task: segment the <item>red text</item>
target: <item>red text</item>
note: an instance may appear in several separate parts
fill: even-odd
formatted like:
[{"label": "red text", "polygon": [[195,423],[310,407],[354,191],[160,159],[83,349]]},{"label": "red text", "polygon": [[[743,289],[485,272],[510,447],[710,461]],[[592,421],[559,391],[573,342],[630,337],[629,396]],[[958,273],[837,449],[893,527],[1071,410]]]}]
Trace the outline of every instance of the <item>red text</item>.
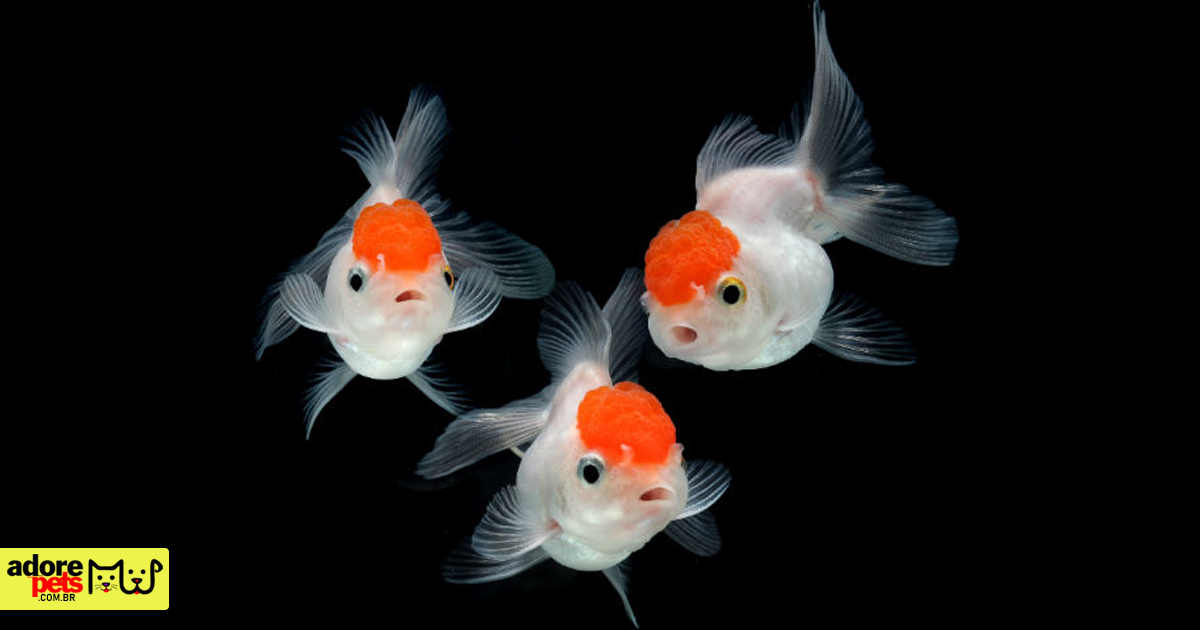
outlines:
[{"label": "red text", "polygon": [[83,590],[81,577],[69,577],[67,573],[63,572],[61,577],[48,577],[34,576],[31,578],[32,582],[32,596],[37,597],[41,592],[60,593],[79,593]]}]

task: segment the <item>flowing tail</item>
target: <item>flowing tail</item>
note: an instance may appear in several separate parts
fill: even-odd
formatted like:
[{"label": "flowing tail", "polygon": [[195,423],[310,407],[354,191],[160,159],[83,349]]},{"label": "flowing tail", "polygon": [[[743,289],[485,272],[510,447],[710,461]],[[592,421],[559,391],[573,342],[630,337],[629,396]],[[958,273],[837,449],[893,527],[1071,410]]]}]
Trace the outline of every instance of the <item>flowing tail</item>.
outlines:
[{"label": "flowing tail", "polygon": [[[869,126],[862,113],[862,104],[836,61],[828,40],[824,13],[814,3],[814,29],[816,41],[816,70],[813,83],[813,92],[802,134],[797,142],[796,162],[806,166],[816,177],[824,201],[817,207],[823,219],[849,239],[902,260],[920,264],[945,266],[953,260],[958,238],[957,223],[926,198],[912,193],[903,185],[884,182],[882,169],[872,164],[869,159],[873,149]],[[799,108],[793,112],[793,129],[798,128]]]},{"label": "flowing tail", "polygon": [[815,2],[813,15],[816,44],[816,64],[811,97],[803,108],[797,105],[777,136],[761,133],[747,116],[730,116],[714,129],[698,157],[696,183],[698,193],[722,175],[733,170],[756,167],[794,170],[798,186],[808,182],[817,192],[811,215],[797,218],[809,237],[823,243],[843,237],[901,260],[926,265],[944,266],[952,263],[959,238],[956,222],[927,198],[912,193],[903,185],[884,181],[882,169],[869,162],[873,147],[862,104],[836,61],[826,34],[824,14]]}]

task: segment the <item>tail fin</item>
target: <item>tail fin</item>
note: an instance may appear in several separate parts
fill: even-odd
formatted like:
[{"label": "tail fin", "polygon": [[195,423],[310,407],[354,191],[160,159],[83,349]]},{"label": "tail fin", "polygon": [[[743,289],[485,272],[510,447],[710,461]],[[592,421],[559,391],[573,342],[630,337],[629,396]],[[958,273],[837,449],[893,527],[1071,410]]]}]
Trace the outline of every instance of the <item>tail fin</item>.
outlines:
[{"label": "tail fin", "polygon": [[618,285],[602,309],[603,315],[612,332],[608,361],[610,374],[614,382],[629,381],[637,381],[638,364],[648,331],[645,314],[641,306],[640,298],[644,290],[642,270],[635,268],[630,268],[625,271]]},{"label": "tail fin", "polygon": [[647,331],[638,299],[642,291],[642,275],[640,270],[631,268],[625,271],[618,285],[602,310],[591,296],[572,282],[560,283],[547,300],[538,337],[538,346],[543,363],[556,381],[566,376],[574,366],[583,361],[594,361],[606,367],[614,382],[636,379],[638,360]]},{"label": "tail fin", "polygon": [[435,197],[435,172],[449,128],[442,100],[429,88],[420,85],[410,93],[409,101],[394,138],[389,135],[386,124],[381,118],[368,114],[364,116],[358,127],[351,129],[345,140],[345,152],[355,159],[372,186],[394,187],[402,198],[411,199],[425,206]]},{"label": "tail fin", "polygon": [[[796,161],[811,170],[820,184],[824,202],[818,208],[824,220],[849,239],[905,261],[930,265],[949,265],[953,258],[958,238],[956,223],[928,199],[911,193],[902,185],[884,182],[882,170],[869,162],[873,148],[869,126],[862,114],[862,104],[836,61],[827,37],[824,14],[814,2],[814,27],[816,42],[816,68],[811,99],[801,137],[796,142]],[[799,109],[793,115],[793,128],[799,128]]]},{"label": "tail fin", "polygon": [[579,363],[593,361],[607,366],[611,336],[611,330],[601,311],[592,296],[573,282],[564,282],[557,285],[546,301],[537,340],[538,350],[544,366],[550,371],[554,382],[560,381]]}]

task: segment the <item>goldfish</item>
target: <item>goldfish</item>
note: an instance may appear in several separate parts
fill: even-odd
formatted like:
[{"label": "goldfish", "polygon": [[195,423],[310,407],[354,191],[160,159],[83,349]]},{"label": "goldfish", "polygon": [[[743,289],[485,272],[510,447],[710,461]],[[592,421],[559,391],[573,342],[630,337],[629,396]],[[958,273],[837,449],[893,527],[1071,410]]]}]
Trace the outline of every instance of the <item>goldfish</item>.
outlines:
[{"label": "goldfish", "polygon": [[697,158],[695,209],[662,227],[644,254],[646,290],[643,296],[651,339],[668,356],[716,370],[762,369],[789,359],[810,343],[842,358],[881,364],[904,364],[913,362],[911,342],[901,329],[859,298],[834,293],[834,269],[823,245],[843,237],[899,259],[918,264],[943,266],[951,264],[958,241],[957,222],[926,198],[910,192],[905,186],[884,181],[881,169],[869,162],[873,146],[861,103],[833,55],[819,2],[813,6],[816,60],[812,92],[802,114],[798,105],[776,136],[760,132],[746,116],[730,115],[712,131]]},{"label": "goldfish", "polygon": [[443,577],[453,583],[480,583],[508,578],[549,558],[578,571],[601,571],[620,595],[629,619],[637,625],[626,592],[622,563],[661,531],[691,551],[706,557],[719,551],[720,538],[708,509],[727,489],[731,477],[724,465],[707,461],[684,461],[673,422],[656,397],[634,381],[645,333],[639,301],[642,283],[641,271],[630,269],[603,308],[574,283],[560,283],[547,300],[538,337],[539,352],[553,382],[539,393],[496,409],[474,410],[454,420],[418,465],[418,474],[429,479],[447,475],[494,453],[510,448],[522,455],[514,483],[494,496],[469,543],[452,553],[443,567]]},{"label": "goldfish", "polygon": [[367,115],[345,140],[344,151],[356,160],[370,187],[321,238],[313,251],[296,261],[287,273],[269,288],[261,329],[256,338],[256,358],[301,327],[327,334],[338,356],[306,395],[305,423],[308,436],[321,409],[357,375],[384,380],[406,378],[436,404],[456,415],[464,411],[464,398],[428,359],[444,335],[477,325],[492,315],[502,297],[536,299],[548,295],[554,284],[554,268],[541,250],[491,223],[473,222],[465,212],[456,211],[436,192],[434,177],[449,128],[442,100],[423,85],[413,90],[394,138],[381,118]]}]

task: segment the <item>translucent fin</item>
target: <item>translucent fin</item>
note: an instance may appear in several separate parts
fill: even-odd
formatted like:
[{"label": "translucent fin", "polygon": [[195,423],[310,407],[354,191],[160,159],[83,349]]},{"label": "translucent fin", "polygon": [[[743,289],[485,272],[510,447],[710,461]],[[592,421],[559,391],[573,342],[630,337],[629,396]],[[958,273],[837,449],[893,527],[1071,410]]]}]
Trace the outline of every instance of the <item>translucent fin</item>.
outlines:
[{"label": "translucent fin", "polygon": [[670,522],[664,530],[667,536],[687,550],[697,555],[706,557],[714,555],[720,550],[721,540],[715,520],[711,512],[705,511],[686,518],[676,519]]},{"label": "translucent fin", "polygon": [[542,313],[542,320],[537,340],[540,356],[545,367],[552,373],[554,382],[560,380],[579,362],[594,361],[607,366],[609,343],[611,336],[609,326],[594,299],[572,281],[558,284],[547,300]]},{"label": "translucent fin", "polygon": [[510,577],[548,558],[548,554],[539,546],[558,532],[557,528],[544,526],[531,522],[523,516],[516,487],[510,485],[501,490],[490,502],[486,513],[476,530],[469,545],[460,546],[447,560],[443,568],[443,576],[447,581],[461,583],[474,583],[491,581]]},{"label": "translucent fin", "polygon": [[892,321],[884,316],[875,308],[867,304],[860,299],[842,294],[835,294],[834,298],[822,319],[812,341],[818,347],[843,359],[886,365],[902,365],[914,363],[915,359],[911,342],[907,334]]},{"label": "translucent fin", "polygon": [[436,167],[449,130],[444,104],[434,91],[426,86],[419,86],[411,92],[405,113],[399,125],[395,141],[398,160],[396,171],[396,185],[402,197],[412,199],[424,205],[426,198],[434,193]]},{"label": "translucent fin", "polygon": [[454,216],[449,202],[436,194],[432,194],[427,196],[425,200],[420,203],[424,209],[430,216],[435,228],[440,230],[437,223],[446,216]]},{"label": "translucent fin", "polygon": [[[255,359],[260,361],[267,348],[287,338],[299,328],[299,324],[287,312],[280,301],[276,298],[269,300],[263,311],[261,328],[255,339]],[[277,295],[281,284],[276,284],[267,295]]]},{"label": "translucent fin", "polygon": [[632,268],[625,271],[618,285],[601,311],[611,330],[611,341],[609,353],[609,371],[614,382],[637,380],[638,364],[645,339],[648,335],[647,318],[640,301],[641,295],[645,290],[640,269]]},{"label": "translucent fin", "polygon": [[409,101],[394,138],[389,136],[386,124],[378,117],[371,114],[364,115],[359,125],[351,129],[344,139],[344,151],[355,159],[372,186],[387,186],[397,188],[400,197],[414,200],[423,205],[434,195],[435,172],[449,128],[442,101],[432,90],[420,85],[410,93]]},{"label": "translucent fin", "polygon": [[849,239],[905,261],[930,265],[947,265],[952,261],[958,238],[956,222],[926,198],[912,194],[903,185],[884,183],[882,170],[869,162],[873,148],[869,126],[862,112],[862,104],[835,59],[827,37],[824,15],[817,2],[814,6],[814,28],[816,43],[816,67],[811,100],[803,133],[797,144],[797,162],[811,170],[822,185],[823,203],[818,209],[826,220]]},{"label": "translucent fin", "polygon": [[471,584],[500,580],[516,575],[545,560],[550,557],[543,549],[537,548],[523,555],[499,560],[484,557],[473,551],[468,543],[464,542],[450,554],[442,568],[442,575],[445,580],[452,583]]},{"label": "translucent fin", "polygon": [[524,299],[538,299],[546,296],[554,287],[555,273],[553,266],[541,250],[492,223],[471,224],[465,213],[458,213],[452,217],[442,218],[435,216],[434,221],[442,240],[443,250],[451,266],[455,270],[478,266],[490,269],[500,278],[501,291],[505,297]]},{"label": "translucent fin", "polygon": [[255,340],[256,359],[261,359],[265,349],[287,338],[300,327],[287,313],[279,299],[279,294],[288,275],[297,274],[307,275],[319,286],[323,285],[327,276],[329,265],[339,249],[350,239],[353,228],[353,220],[363,199],[360,199],[341,220],[324,234],[313,251],[294,262],[290,267],[288,273],[281,277],[270,286],[263,301],[262,324]]},{"label": "translucent fin", "polygon": [[430,479],[447,475],[492,454],[530,442],[539,434],[548,420],[552,388],[548,387],[536,396],[512,402],[498,409],[485,409],[475,410],[459,417],[451,423],[437,440],[432,450],[422,458],[417,467],[417,474]]},{"label": "translucent fin", "polygon": [[319,332],[329,333],[336,332],[325,306],[323,292],[310,276],[296,273],[285,276],[280,291],[279,301],[283,310],[300,325]]},{"label": "translucent fin", "polygon": [[930,199],[910,193],[902,184],[878,183],[867,185],[856,185],[850,194],[844,189],[826,197],[824,207],[826,220],[842,234],[851,240],[898,259],[914,263],[935,266],[948,266],[953,260],[958,240],[958,232],[955,220],[936,207]]},{"label": "translucent fin", "polygon": [[485,515],[476,529],[472,539],[472,547],[476,553],[491,560],[504,560],[524,555],[538,548],[548,539],[560,531],[556,528],[540,523],[531,522],[522,512],[519,493],[515,485],[510,485],[499,491],[489,504]]},{"label": "translucent fin", "polygon": [[474,267],[466,270],[460,275],[454,289],[454,306],[446,332],[450,333],[472,327],[487,319],[497,308],[502,297],[499,277],[489,270],[481,267]]},{"label": "translucent fin", "polygon": [[344,152],[354,158],[365,176],[372,185],[388,182],[395,168],[396,160],[394,141],[383,119],[366,111],[360,118],[358,124],[350,128],[342,139]]},{"label": "translucent fin", "polygon": [[627,596],[626,590],[626,579],[622,565],[620,564],[602,570],[602,572],[616,590],[621,599],[628,617],[635,627],[639,627],[632,608]]},{"label": "translucent fin", "polygon": [[755,127],[749,117],[730,115],[713,130],[699,154],[697,160],[696,185],[697,193],[724,173],[741,168],[786,166],[792,163],[795,153],[794,144],[778,137],[762,133]]},{"label": "translucent fin", "polygon": [[305,414],[306,440],[309,437],[317,416],[326,404],[352,380],[356,374],[345,362],[330,362],[332,368],[319,375],[316,383],[306,394]]},{"label": "translucent fin", "polygon": [[720,463],[704,460],[687,461],[685,471],[688,487],[688,499],[683,511],[676,519],[684,519],[700,513],[707,509],[720,498],[727,489],[731,481],[731,476],[727,468]]},{"label": "translucent fin", "polygon": [[469,409],[469,400],[461,391],[459,386],[444,375],[444,371],[439,366],[428,363],[406,377],[411,382],[434,403],[454,415],[458,415]]}]

